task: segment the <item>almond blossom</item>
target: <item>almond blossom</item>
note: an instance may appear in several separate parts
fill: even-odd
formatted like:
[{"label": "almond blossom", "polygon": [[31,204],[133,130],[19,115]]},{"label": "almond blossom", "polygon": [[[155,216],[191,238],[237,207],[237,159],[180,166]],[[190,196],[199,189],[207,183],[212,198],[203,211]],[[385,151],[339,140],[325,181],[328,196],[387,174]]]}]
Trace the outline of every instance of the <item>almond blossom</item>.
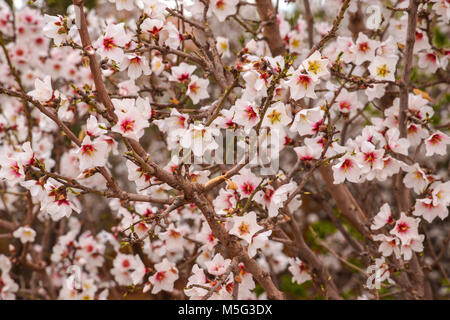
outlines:
[{"label": "almond blossom", "polygon": [[83,140],[82,144],[77,152],[79,156],[79,166],[81,171],[91,168],[99,166],[104,166],[106,163],[107,153],[108,147],[106,142],[96,139],[95,141],[91,141],[91,137],[87,136]]},{"label": "almond blossom", "polygon": [[141,299],[279,300],[286,299],[448,299],[445,283],[448,255],[446,248],[450,190],[448,166],[448,72],[450,52],[445,46],[445,34],[450,16],[448,1],[325,1],[283,1],[196,0],[176,1],[152,0],[112,0],[93,3],[74,0],[65,12],[38,1],[0,1],[0,299],[62,299],[66,300]]},{"label": "almond blossom", "polygon": [[233,226],[229,233],[236,236],[241,239],[245,240],[249,244],[251,243],[254,235],[259,231],[264,228],[257,224],[256,216],[256,212],[251,212],[241,216],[236,216],[232,218]]},{"label": "almond blossom", "polygon": [[17,238],[19,238],[22,243],[33,242],[34,242],[36,234],[36,232],[32,229],[30,227],[24,226],[26,227],[21,227],[14,231],[13,236]]},{"label": "almond blossom", "polygon": [[97,53],[103,58],[101,59],[107,58],[115,61],[119,63],[123,60],[124,54],[122,47],[123,47],[128,43],[130,39],[126,34],[123,22],[118,24],[108,24],[105,30],[104,35],[94,42],[93,46],[97,49]]},{"label": "almond blossom", "polygon": [[163,290],[169,292],[173,290],[174,283],[179,277],[177,268],[176,268],[175,264],[170,262],[165,258],[162,262],[155,265],[155,272],[149,279],[149,281],[152,285],[152,293],[155,294]]}]

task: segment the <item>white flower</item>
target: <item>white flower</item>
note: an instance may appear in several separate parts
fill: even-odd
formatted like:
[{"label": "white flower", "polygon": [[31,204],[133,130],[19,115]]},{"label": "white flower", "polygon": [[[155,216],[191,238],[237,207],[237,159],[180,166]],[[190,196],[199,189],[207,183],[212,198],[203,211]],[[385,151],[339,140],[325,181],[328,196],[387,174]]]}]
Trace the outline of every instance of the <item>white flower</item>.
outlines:
[{"label": "white flower", "polygon": [[376,216],[373,218],[373,222],[371,226],[371,230],[377,230],[381,228],[387,224],[390,224],[394,222],[393,218],[392,217],[392,213],[390,207],[388,203],[384,203],[386,204],[383,204]]},{"label": "white flower", "polygon": [[354,50],[354,58],[355,56],[354,62],[356,65],[360,65],[366,61],[372,61],[375,57],[375,51],[380,43],[375,40],[371,40],[365,33],[360,32],[356,41]]},{"label": "white flower", "polygon": [[171,75],[168,77],[169,81],[182,82],[186,82],[187,84],[190,80],[191,76],[196,69],[196,66],[192,65],[183,62],[178,65],[179,66],[172,67],[171,71]]},{"label": "white flower", "polygon": [[409,150],[410,142],[405,138],[398,138],[400,137],[400,133],[398,129],[396,128],[390,128],[386,133],[386,140],[389,147],[392,151],[400,154],[407,155],[408,155],[408,148]]},{"label": "white flower", "polygon": [[263,127],[282,128],[288,125],[292,121],[291,117],[287,113],[286,111],[287,107],[283,102],[279,101],[269,107],[266,112],[262,124]]},{"label": "white flower", "polygon": [[401,216],[397,221],[395,226],[389,233],[396,236],[402,241],[402,245],[408,244],[411,239],[415,239],[419,237],[418,231],[418,227],[421,219],[417,218],[407,217],[404,212],[401,212]]},{"label": "white flower", "polygon": [[216,43],[216,48],[218,52],[218,53],[222,55],[222,57],[226,58],[230,57],[229,45],[229,41],[228,38],[218,36],[217,38],[216,36],[217,45]]},{"label": "white flower", "polygon": [[162,29],[164,25],[164,21],[157,19],[146,18],[141,25],[141,29],[154,35],[158,34],[161,29]]},{"label": "white flower", "polygon": [[309,109],[303,109],[296,113],[295,117],[290,129],[292,131],[297,131],[300,136],[309,135],[313,134],[318,132],[319,126],[322,124],[324,112],[320,107],[316,107]]},{"label": "white flower", "polygon": [[151,293],[156,294],[161,291],[165,291],[169,292],[173,291],[174,283],[179,277],[177,268],[175,264],[164,258],[162,262],[154,265],[156,273],[149,278],[149,281],[153,286]]},{"label": "white flower", "polygon": [[166,249],[170,252],[182,252],[184,248],[185,240],[183,236],[185,235],[186,231],[185,229],[180,227],[176,228],[174,224],[170,224],[166,231],[159,234],[159,238],[165,242]]},{"label": "white flower", "polygon": [[180,145],[184,148],[192,150],[195,156],[199,157],[203,156],[206,151],[210,150],[214,150],[218,148],[218,145],[213,137],[219,133],[214,129],[209,127],[205,127],[201,124],[190,124],[189,128],[181,137],[180,141]]},{"label": "white flower", "polygon": [[124,27],[124,23],[120,23],[118,24],[110,24],[106,27],[105,34],[95,41],[92,45],[97,48],[97,52],[103,59],[108,58],[115,61],[119,63],[123,60],[124,53],[121,47],[125,46],[130,40],[129,36],[126,33]]},{"label": "white flower", "polygon": [[159,43],[169,47],[169,48],[174,49],[178,48],[181,42],[180,35],[178,31],[178,29],[173,23],[169,22],[167,22],[159,33]]},{"label": "white flower", "polygon": [[91,138],[87,135],[83,140],[82,144],[77,152],[79,159],[79,166],[81,171],[91,168],[96,167],[101,167],[105,165],[107,157],[108,147],[107,143],[98,139],[91,141]]},{"label": "white flower", "polygon": [[382,80],[395,81],[395,70],[398,58],[396,57],[386,57],[376,56],[372,61],[368,68],[372,77],[377,80]]},{"label": "white flower", "polygon": [[305,60],[302,64],[307,73],[310,75],[313,80],[316,80],[329,74],[327,67],[329,63],[329,59],[322,59],[322,57],[319,51],[315,51],[309,58]]},{"label": "white flower", "polygon": [[309,280],[311,280],[311,277],[308,272],[308,268],[305,263],[304,263],[297,257],[294,259],[292,258],[288,260],[290,265],[288,269],[291,272],[292,276],[292,282],[296,282],[299,284],[301,284]]},{"label": "white flower", "polygon": [[426,154],[424,155],[428,157],[436,154],[440,155],[444,155],[446,154],[447,146],[450,142],[450,137],[442,132],[441,131],[437,131],[429,137],[425,142]]},{"label": "white flower", "polygon": [[257,250],[264,247],[269,240],[269,236],[272,234],[272,230],[267,230],[269,231],[262,232],[258,234],[252,238],[252,241],[248,247],[248,253],[250,258],[252,258],[257,254]]},{"label": "white flower", "polygon": [[270,200],[269,209],[268,207],[269,213],[269,217],[274,217],[278,215],[279,211],[280,208],[283,207],[284,203],[288,198],[289,195],[296,190],[297,186],[298,185],[294,182],[290,182],[290,183],[285,184],[275,190],[272,195]]},{"label": "white flower", "polygon": [[441,67],[441,64],[439,59],[437,55],[434,51],[428,51],[430,52],[424,51],[426,52],[421,52],[417,55],[419,56],[418,62],[418,66],[423,69],[427,69],[427,72],[434,73],[435,73],[437,69]]},{"label": "white flower", "polygon": [[246,100],[238,99],[235,103],[235,112],[233,120],[236,124],[241,125],[244,127],[245,132],[250,132],[251,128],[258,124],[260,120],[259,110],[257,106],[250,102]]},{"label": "white flower", "polygon": [[416,238],[411,238],[408,243],[404,244],[400,247],[401,254],[402,254],[405,261],[411,260],[413,252],[423,252],[424,246],[423,247],[423,242],[425,237],[424,235],[420,235]]},{"label": "white flower", "polygon": [[220,22],[224,22],[227,17],[236,13],[239,0],[212,0],[210,3],[209,7],[216,16]]},{"label": "white flower", "polygon": [[259,185],[261,183],[262,179],[263,178],[258,177],[249,170],[250,169],[244,168],[239,172],[241,173],[232,177],[231,181],[237,185],[237,191],[240,195],[240,196],[244,198],[246,197],[250,197],[251,195]]},{"label": "white flower", "polygon": [[425,189],[428,184],[428,179],[426,175],[421,168],[419,164],[415,163],[414,165],[410,166],[404,166],[403,169],[404,171],[408,172],[405,176],[403,180],[403,182],[407,188],[413,188],[416,193],[419,194]]},{"label": "white flower", "polygon": [[314,91],[314,87],[319,81],[313,78],[307,74],[302,73],[301,69],[297,69],[291,77],[285,84],[290,88],[290,94],[292,99],[297,100],[305,97],[309,98],[316,99],[317,97]]},{"label": "white flower", "polygon": [[137,255],[126,254],[118,253],[116,257],[113,262],[113,268],[111,269],[111,273],[119,285],[127,286],[132,285],[136,285],[142,283],[143,278],[145,274],[146,270],[145,266]]},{"label": "white flower", "polygon": [[450,203],[450,181],[448,181],[444,183],[436,182],[431,185],[432,194],[433,202],[436,203],[443,203],[447,207]]},{"label": "white flower", "polygon": [[413,213],[416,216],[421,216],[430,223],[437,217],[440,217],[443,221],[448,215],[448,211],[447,206],[440,202],[433,201],[433,198],[427,198],[423,199],[419,199],[416,201]]},{"label": "white flower", "polygon": [[387,236],[383,234],[376,234],[378,235],[373,235],[372,237],[374,241],[380,241],[381,243],[379,246],[378,251],[381,252],[384,257],[388,257],[389,256],[393,253],[395,254],[396,258],[400,258],[400,240],[396,237]]},{"label": "white flower", "polygon": [[43,28],[44,35],[52,39],[56,46],[60,46],[64,41],[68,39],[68,37],[74,33],[76,27],[71,25],[70,20],[63,17],[59,15],[53,16],[45,14],[44,17],[46,24]]},{"label": "white flower", "polygon": [[252,212],[248,213],[243,216],[236,216],[232,218],[233,226],[229,233],[238,237],[244,240],[249,244],[251,243],[254,235],[259,231],[264,228],[257,224],[256,213],[252,211]]},{"label": "white flower", "polygon": [[53,95],[53,91],[51,82],[51,78],[48,74],[46,77],[45,75],[44,81],[37,79],[35,81],[35,90],[28,92],[28,96],[29,95],[35,99],[42,103],[46,102],[52,99]]},{"label": "white flower", "polygon": [[219,276],[225,273],[227,270],[231,263],[231,259],[224,259],[222,255],[219,253],[214,256],[213,260],[205,262],[205,264],[208,270],[208,273],[213,274],[211,275]]},{"label": "white flower", "polygon": [[245,89],[242,96],[242,99],[252,101],[259,97],[267,97],[267,79],[262,74],[255,70],[251,70],[244,73],[242,77],[245,81]]},{"label": "white flower", "polygon": [[193,103],[196,104],[201,100],[209,97],[208,88],[209,84],[209,80],[207,79],[203,79],[199,78],[195,75],[192,75],[186,94],[190,97]]},{"label": "white flower", "polygon": [[334,184],[339,184],[345,181],[345,179],[351,182],[356,183],[360,183],[361,171],[362,167],[353,156],[345,156],[341,158],[340,162],[333,166],[332,168],[334,175]]},{"label": "white flower", "polygon": [[120,70],[122,71],[128,69],[128,75],[130,79],[135,79],[139,77],[143,74],[145,75],[149,75],[151,74],[151,70],[149,66],[145,57],[135,53],[133,54],[129,54],[125,55],[120,65]]},{"label": "white flower", "polygon": [[121,134],[126,137],[131,138],[138,140],[144,133],[144,129],[149,126],[148,120],[135,106],[135,99],[112,99],[115,109],[115,114],[117,115],[118,119],[117,123],[111,128],[112,131],[117,132]]},{"label": "white flower", "polygon": [[22,243],[30,242],[34,242],[36,234],[36,232],[31,228],[27,226],[23,226],[25,227],[20,227],[16,230],[13,232],[13,236],[17,238],[19,238]]},{"label": "white flower", "polygon": [[157,76],[159,76],[162,72],[164,69],[164,65],[161,58],[157,56],[153,56],[155,57],[152,57],[151,65],[151,69],[153,73]]}]

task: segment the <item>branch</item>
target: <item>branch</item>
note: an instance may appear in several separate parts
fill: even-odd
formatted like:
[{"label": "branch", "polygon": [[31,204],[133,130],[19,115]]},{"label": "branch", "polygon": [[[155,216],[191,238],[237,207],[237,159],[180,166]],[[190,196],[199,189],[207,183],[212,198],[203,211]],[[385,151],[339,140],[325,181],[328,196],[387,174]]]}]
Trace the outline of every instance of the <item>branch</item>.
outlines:
[{"label": "branch", "polygon": [[285,51],[285,46],[280,34],[279,26],[277,20],[277,14],[274,8],[271,0],[256,0],[256,4],[258,13],[260,17],[262,23],[264,23],[264,28],[263,33],[266,40],[273,56],[277,56],[283,54]]}]

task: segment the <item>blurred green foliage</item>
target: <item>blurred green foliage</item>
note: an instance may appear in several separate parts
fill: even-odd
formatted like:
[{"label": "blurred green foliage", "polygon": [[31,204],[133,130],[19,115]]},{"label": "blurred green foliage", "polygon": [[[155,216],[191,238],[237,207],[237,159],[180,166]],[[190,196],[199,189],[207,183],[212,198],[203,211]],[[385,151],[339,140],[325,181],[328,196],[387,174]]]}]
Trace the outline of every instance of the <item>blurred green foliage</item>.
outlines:
[{"label": "blurred green foliage", "polygon": [[434,30],[434,37],[433,41],[435,45],[439,48],[446,48],[450,47],[450,41],[447,35],[441,32],[441,30],[437,27],[435,27]]},{"label": "blurred green foliage", "polygon": [[302,299],[306,299],[311,297],[308,297],[308,288],[310,288],[312,284],[310,280],[300,285],[296,282],[292,282],[292,276],[287,274],[281,276],[281,283],[280,287],[281,291],[282,291],[287,294],[288,298]]}]

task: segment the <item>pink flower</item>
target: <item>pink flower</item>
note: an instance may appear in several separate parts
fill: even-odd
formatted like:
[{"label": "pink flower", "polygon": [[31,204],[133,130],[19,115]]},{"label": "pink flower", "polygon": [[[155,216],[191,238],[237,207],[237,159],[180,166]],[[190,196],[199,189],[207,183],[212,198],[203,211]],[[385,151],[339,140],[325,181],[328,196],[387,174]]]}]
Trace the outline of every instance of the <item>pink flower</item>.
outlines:
[{"label": "pink flower", "polygon": [[257,224],[256,213],[252,211],[252,212],[248,213],[243,216],[235,216],[232,218],[233,226],[229,233],[236,236],[241,239],[245,240],[249,245],[252,241],[252,237],[259,231],[264,228]]},{"label": "pink flower", "polygon": [[424,155],[428,157],[436,154],[440,155],[444,155],[446,154],[447,146],[450,142],[450,137],[440,131],[437,131],[431,135],[425,142],[426,154]]},{"label": "pink flower", "polygon": [[156,294],[161,291],[166,291],[170,292],[174,290],[173,289],[175,281],[179,278],[178,271],[175,264],[164,258],[162,262],[159,263],[154,266],[156,272],[149,278],[149,281],[153,286],[151,293]]},{"label": "pink flower", "polygon": [[245,168],[241,170],[239,175],[234,175],[236,176],[232,177],[231,181],[237,184],[237,191],[240,195],[241,197],[245,198],[251,196],[251,195],[256,189],[258,187],[262,180],[261,178],[252,173],[250,169]]},{"label": "pink flower", "polygon": [[77,153],[79,157],[79,166],[81,171],[91,168],[96,167],[103,167],[106,163],[107,157],[108,147],[107,143],[98,139],[91,141],[91,138],[87,135],[83,140],[82,144],[78,150]]},{"label": "pink flower", "polygon": [[311,276],[309,274],[308,270],[308,266],[297,257],[294,260],[293,258],[289,259],[289,263],[290,265],[288,269],[291,272],[292,276],[292,282],[296,282],[299,284],[301,284],[309,280],[311,280]]},{"label": "pink flower", "polygon": [[126,137],[131,138],[138,140],[144,133],[144,129],[149,126],[148,117],[147,118],[136,108],[134,99],[112,99],[113,103],[115,107],[115,111],[114,111],[118,118],[117,123],[110,129],[113,131],[121,134]]},{"label": "pink flower", "polygon": [[383,204],[376,216],[374,217],[373,222],[371,226],[371,230],[377,230],[381,228],[387,224],[391,224],[395,221],[392,216],[392,213],[390,207],[388,203],[384,203],[386,204]]},{"label": "pink flower", "polygon": [[219,253],[214,256],[213,260],[205,262],[205,264],[208,270],[208,273],[213,274],[211,275],[219,276],[225,273],[230,265],[232,260],[228,259],[224,259],[222,255]]},{"label": "pink flower", "polygon": [[402,212],[400,217],[397,221],[394,227],[389,233],[396,236],[402,241],[402,245],[409,243],[411,239],[415,239],[419,237],[418,231],[418,227],[421,219],[406,216],[404,212]]},{"label": "pink flower", "polygon": [[360,180],[361,174],[361,169],[362,167],[354,156],[345,156],[340,159],[340,162],[333,166],[332,168],[334,175],[334,184],[339,184],[345,181],[346,179],[351,182],[355,183],[359,183],[361,179]]},{"label": "pink flower", "polygon": [[120,47],[124,47],[130,40],[130,37],[126,33],[124,27],[124,23],[117,24],[110,24],[106,27],[105,34],[93,43],[93,47],[97,48],[97,52],[103,59],[108,58],[115,61],[120,63],[123,59],[124,55],[123,49]]},{"label": "pink flower", "polygon": [[212,12],[213,12],[220,22],[224,22],[227,17],[236,13],[239,0],[212,0],[209,7]]}]

